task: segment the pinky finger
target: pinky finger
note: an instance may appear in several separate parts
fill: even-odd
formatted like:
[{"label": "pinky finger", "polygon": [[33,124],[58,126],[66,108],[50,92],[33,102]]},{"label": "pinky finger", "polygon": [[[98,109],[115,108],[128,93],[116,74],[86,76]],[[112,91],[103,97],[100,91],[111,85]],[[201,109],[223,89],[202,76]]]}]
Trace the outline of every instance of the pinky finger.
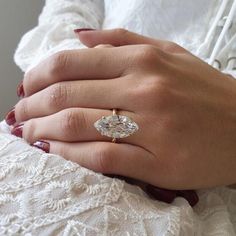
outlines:
[{"label": "pinky finger", "polygon": [[[54,141],[39,141],[32,145],[46,152],[57,154],[69,160],[73,161],[86,168],[106,174],[110,174],[129,177],[133,179],[137,179],[142,181],[140,186],[139,182],[135,180],[134,183],[138,185],[151,196],[158,200],[170,203],[178,196],[185,198],[192,207],[198,202],[198,197],[195,191],[188,190],[186,191],[178,191],[163,189],[150,185],[143,185],[143,182],[147,182],[151,183],[149,170],[152,170],[153,164],[153,156],[145,150],[139,147],[127,144],[120,144],[104,142],[91,142],[69,143]],[[157,179],[159,171],[157,169],[155,173]]]},{"label": "pinky finger", "polygon": [[106,174],[113,174],[120,175],[137,179],[147,182],[150,182],[150,174],[148,170],[153,169],[154,157],[152,154],[140,147],[128,144],[104,142],[88,142],[70,143],[55,141],[37,141],[33,146],[37,147],[44,150],[44,151],[59,155],[63,157],[68,160],[78,163],[79,165],[94,171]]}]

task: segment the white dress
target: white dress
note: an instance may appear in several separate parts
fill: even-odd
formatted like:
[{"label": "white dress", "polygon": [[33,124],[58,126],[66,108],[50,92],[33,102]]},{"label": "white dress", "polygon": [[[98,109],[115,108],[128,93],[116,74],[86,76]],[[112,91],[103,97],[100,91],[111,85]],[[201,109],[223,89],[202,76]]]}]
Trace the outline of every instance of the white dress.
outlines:
[{"label": "white dress", "polygon": [[[24,141],[8,134],[8,127],[2,122],[0,137],[0,235],[111,235],[166,235],[180,236],[220,235],[236,235],[236,189],[225,187],[197,191],[201,201],[192,209],[186,200],[179,197],[171,204],[152,200],[140,189],[117,179],[112,179],[83,168],[76,164],[65,160],[61,157],[43,152],[30,146]],[[186,48],[199,57],[226,73],[236,76],[236,1],[227,0],[106,0],[47,0],[45,7],[39,19],[38,26],[26,34],[22,39],[15,55],[15,61],[24,71],[28,70],[45,58],[58,51],[66,49],[75,49],[83,47],[72,31],[76,28],[115,28],[120,27],[155,38],[167,39],[175,42]]]}]

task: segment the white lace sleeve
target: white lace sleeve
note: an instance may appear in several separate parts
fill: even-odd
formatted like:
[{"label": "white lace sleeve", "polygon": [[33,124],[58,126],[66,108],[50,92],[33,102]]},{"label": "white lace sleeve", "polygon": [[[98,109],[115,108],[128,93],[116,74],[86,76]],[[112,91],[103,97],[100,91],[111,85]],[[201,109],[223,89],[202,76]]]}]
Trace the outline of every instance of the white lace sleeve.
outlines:
[{"label": "white lace sleeve", "polygon": [[103,21],[104,9],[103,0],[46,0],[45,6],[39,18],[38,26],[33,29],[24,36],[21,41],[15,54],[15,62],[24,72],[39,63],[43,59],[56,52],[61,50],[70,49],[81,48],[82,46],[78,39],[74,35],[73,29],[78,28],[90,28],[99,29]]},{"label": "white lace sleeve", "polygon": [[233,18],[229,28],[225,35],[223,43],[222,48],[219,52],[220,53],[216,56],[214,65],[220,70],[224,73],[231,75],[236,79],[236,8],[235,10],[235,17]]}]

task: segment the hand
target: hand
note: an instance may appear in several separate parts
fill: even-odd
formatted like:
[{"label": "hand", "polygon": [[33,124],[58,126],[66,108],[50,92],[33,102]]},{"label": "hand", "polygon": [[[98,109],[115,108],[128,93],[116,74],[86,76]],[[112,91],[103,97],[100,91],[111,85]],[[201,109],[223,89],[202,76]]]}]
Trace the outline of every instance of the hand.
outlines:
[{"label": "hand", "polygon": [[[92,47],[102,43],[120,47],[108,48],[101,48],[67,51],[61,52],[48,59],[26,74],[24,81],[24,89],[26,97],[15,106],[15,117],[17,122],[24,122],[22,135],[30,144],[40,140],[46,140],[50,145],[50,152],[59,154],[78,163],[83,166],[102,173],[115,174],[131,177],[161,187],[175,189],[203,188],[234,183],[236,179],[235,173],[236,165],[235,151],[236,131],[236,118],[234,113],[235,105],[235,81],[227,76],[209,66],[176,44],[147,38],[122,30],[113,30],[109,31],[93,31],[81,32],[79,36],[82,42]],[[118,143],[111,143],[109,138],[100,135],[93,126],[94,122],[104,116],[111,115],[111,108],[117,108],[120,115],[126,115],[136,122],[140,128],[138,132],[128,138],[120,139]],[[14,129],[12,133],[21,130],[21,126]]]}]

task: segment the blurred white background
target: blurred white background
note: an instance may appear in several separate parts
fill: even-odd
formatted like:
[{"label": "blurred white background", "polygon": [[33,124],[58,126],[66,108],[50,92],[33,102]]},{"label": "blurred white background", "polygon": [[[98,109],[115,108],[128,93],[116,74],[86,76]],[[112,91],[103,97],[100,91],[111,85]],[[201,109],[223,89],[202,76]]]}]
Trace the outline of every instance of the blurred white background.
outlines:
[{"label": "blurred white background", "polygon": [[15,104],[17,100],[16,91],[16,87],[23,77],[23,74],[19,68],[14,64],[13,57],[15,49],[22,35],[26,32],[34,27],[37,23],[37,19],[40,12],[44,4],[44,0],[0,0],[0,119],[3,119],[6,112],[12,108]]}]

